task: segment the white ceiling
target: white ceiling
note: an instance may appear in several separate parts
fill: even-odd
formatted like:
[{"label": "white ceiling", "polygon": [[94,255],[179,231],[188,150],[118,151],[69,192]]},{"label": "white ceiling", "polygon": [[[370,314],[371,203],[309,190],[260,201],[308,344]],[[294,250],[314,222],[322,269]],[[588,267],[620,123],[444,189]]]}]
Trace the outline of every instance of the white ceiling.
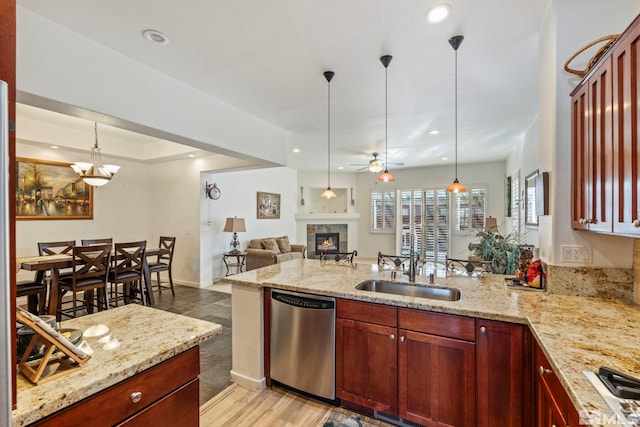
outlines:
[{"label": "white ceiling", "polygon": [[[390,162],[403,162],[406,167],[451,163],[454,156],[454,51],[448,43],[449,37],[459,34],[466,36],[458,51],[458,123],[459,159],[460,163],[504,159],[535,118],[538,111],[538,30],[550,0],[447,0],[453,11],[448,20],[439,24],[425,24],[424,12],[438,0],[181,0],[100,1],[96,0],[17,0],[17,4],[156,69],[210,95],[291,132],[290,149],[299,148],[302,152],[290,155],[289,166],[304,170],[326,169],[327,85],[322,73],[328,69],[336,73],[331,85],[332,169],[356,170],[352,163],[366,164],[375,150],[384,155],[385,72],[378,58],[386,53],[394,56],[388,70],[388,141]],[[151,28],[163,32],[171,39],[168,45],[155,45],[141,37],[143,30]],[[441,130],[439,135],[428,134],[433,129]],[[142,138],[142,144],[156,143]]]}]

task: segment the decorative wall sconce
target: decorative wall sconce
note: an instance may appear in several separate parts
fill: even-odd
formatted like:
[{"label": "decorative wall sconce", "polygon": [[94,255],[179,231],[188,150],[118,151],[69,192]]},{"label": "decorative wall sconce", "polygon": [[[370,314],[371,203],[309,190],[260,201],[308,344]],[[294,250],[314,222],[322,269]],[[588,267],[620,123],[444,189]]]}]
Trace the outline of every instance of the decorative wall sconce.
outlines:
[{"label": "decorative wall sconce", "polygon": [[216,183],[210,184],[209,185],[207,181],[205,187],[205,193],[208,198],[213,200],[217,200],[219,199],[221,195],[221,191],[217,185]]},{"label": "decorative wall sconce", "polygon": [[355,206],[355,200],[353,194],[353,188],[350,188],[350,193],[351,205],[354,206]]},{"label": "decorative wall sconce", "polygon": [[304,190],[302,186],[300,187],[301,191],[300,196],[300,205],[303,206],[305,205],[304,194]]}]

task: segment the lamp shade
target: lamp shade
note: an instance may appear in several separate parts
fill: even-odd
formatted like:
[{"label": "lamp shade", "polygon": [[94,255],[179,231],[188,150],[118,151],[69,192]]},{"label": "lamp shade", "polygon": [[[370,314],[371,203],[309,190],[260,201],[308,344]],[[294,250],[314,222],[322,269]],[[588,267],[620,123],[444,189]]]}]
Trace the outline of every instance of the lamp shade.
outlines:
[{"label": "lamp shade", "polygon": [[226,221],[223,232],[246,232],[246,230],[245,223],[243,218],[239,218],[236,217],[232,218],[227,218]]}]

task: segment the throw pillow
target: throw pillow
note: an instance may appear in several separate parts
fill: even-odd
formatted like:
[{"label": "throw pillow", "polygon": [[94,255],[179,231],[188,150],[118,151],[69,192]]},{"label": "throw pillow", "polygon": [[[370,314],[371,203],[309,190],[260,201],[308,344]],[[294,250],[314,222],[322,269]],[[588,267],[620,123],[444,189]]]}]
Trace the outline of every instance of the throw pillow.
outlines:
[{"label": "throw pillow", "polygon": [[280,250],[277,243],[275,239],[264,239],[263,242],[264,249],[266,249],[276,253],[280,253]]},{"label": "throw pillow", "polygon": [[287,253],[291,252],[291,247],[290,242],[288,236],[283,236],[283,237],[276,239],[277,244],[281,253]]}]

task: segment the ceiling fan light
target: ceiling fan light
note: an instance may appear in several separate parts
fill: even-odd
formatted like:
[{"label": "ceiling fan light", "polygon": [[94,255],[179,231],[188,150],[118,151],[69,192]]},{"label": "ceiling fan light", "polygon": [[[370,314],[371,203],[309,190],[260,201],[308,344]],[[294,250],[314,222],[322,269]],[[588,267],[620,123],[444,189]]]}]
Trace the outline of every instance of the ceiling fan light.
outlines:
[{"label": "ceiling fan light", "polygon": [[396,180],[386,168],[385,171],[378,177],[378,181],[385,182],[391,182]]},{"label": "ceiling fan light", "polygon": [[321,195],[321,197],[328,199],[336,198],[337,196],[333,190],[329,187],[327,187],[327,188]]},{"label": "ceiling fan light", "polygon": [[448,192],[458,193],[462,193],[467,192],[466,187],[459,182],[457,178],[453,181],[453,183],[445,190]]},{"label": "ceiling fan light", "polygon": [[382,160],[378,159],[374,159],[369,162],[369,170],[374,173],[377,173],[382,171],[384,165]]}]

